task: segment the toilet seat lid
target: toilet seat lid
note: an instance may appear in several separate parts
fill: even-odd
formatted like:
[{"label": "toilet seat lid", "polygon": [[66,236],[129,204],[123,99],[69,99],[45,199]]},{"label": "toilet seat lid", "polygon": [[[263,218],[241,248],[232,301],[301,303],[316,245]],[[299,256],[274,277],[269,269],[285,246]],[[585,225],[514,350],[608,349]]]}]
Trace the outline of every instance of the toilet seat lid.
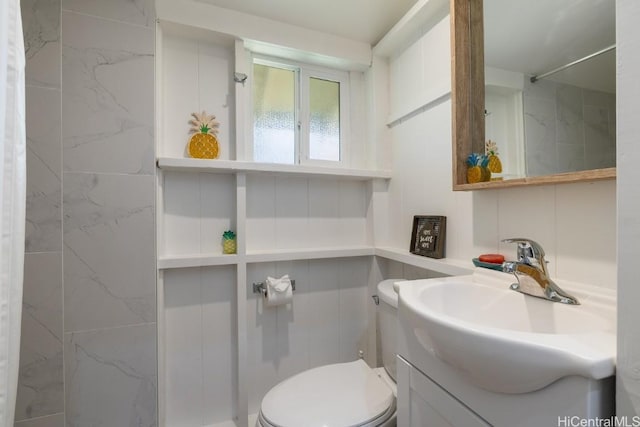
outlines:
[{"label": "toilet seat lid", "polygon": [[353,427],[363,425],[383,415],[396,401],[391,389],[364,361],[358,360],[354,362],[326,365],[303,372],[280,383],[270,390],[263,398],[261,408],[262,415],[272,425],[286,427],[300,426],[313,427]]}]

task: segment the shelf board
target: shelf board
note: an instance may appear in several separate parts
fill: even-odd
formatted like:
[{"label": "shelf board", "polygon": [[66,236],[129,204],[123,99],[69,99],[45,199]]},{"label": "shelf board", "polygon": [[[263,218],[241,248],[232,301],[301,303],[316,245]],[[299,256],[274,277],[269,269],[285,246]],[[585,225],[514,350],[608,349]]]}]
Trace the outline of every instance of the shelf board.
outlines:
[{"label": "shelf board", "polygon": [[375,252],[375,248],[371,246],[355,246],[351,247],[306,248],[279,250],[257,251],[248,252],[245,260],[249,263],[286,261],[291,260],[306,260],[317,259],[340,258],[363,256],[372,256]]},{"label": "shelf board", "polygon": [[343,258],[374,255],[448,275],[462,275],[471,274],[474,268],[471,261],[454,260],[445,258],[441,259],[435,259],[412,254],[407,250],[387,247],[359,246],[342,247],[310,248],[251,251],[244,255],[204,254],[195,254],[168,256],[162,256],[158,258],[158,270],[199,267],[235,265],[241,262],[254,263],[337,258]]},{"label": "shelf board", "polygon": [[157,159],[157,166],[161,169],[171,171],[181,171],[217,173],[234,173],[239,172],[254,173],[277,174],[296,176],[319,177],[330,177],[348,179],[366,180],[378,178],[385,179],[390,179],[392,174],[390,170],[377,170],[342,168],[334,168],[318,166],[278,164],[228,160],[195,159],[191,158],[178,158],[162,157]]},{"label": "shelf board", "polygon": [[354,246],[348,247],[309,248],[255,251],[242,255],[204,254],[195,254],[170,256],[166,255],[158,258],[158,269],[169,269],[199,267],[233,265],[243,262],[253,263],[319,259],[340,258],[363,256],[373,256],[375,252],[375,248],[371,246]]},{"label": "shelf board", "polygon": [[562,184],[580,182],[587,182],[616,179],[616,167],[563,173],[548,175],[508,179],[496,181],[482,182],[471,184],[453,184],[453,191],[483,190],[487,189],[506,188],[514,187],[555,184]]},{"label": "shelf board", "polygon": [[159,257],[157,264],[158,269],[170,269],[181,268],[198,267],[215,266],[234,265],[238,263],[239,259],[239,255],[227,254],[191,254],[187,255],[167,255]]},{"label": "shelf board", "polygon": [[389,259],[406,264],[434,271],[448,275],[463,275],[472,274],[474,267],[471,260],[467,261],[450,259],[445,258],[437,259],[415,255],[406,250],[396,248],[384,247],[376,247],[374,255]]}]

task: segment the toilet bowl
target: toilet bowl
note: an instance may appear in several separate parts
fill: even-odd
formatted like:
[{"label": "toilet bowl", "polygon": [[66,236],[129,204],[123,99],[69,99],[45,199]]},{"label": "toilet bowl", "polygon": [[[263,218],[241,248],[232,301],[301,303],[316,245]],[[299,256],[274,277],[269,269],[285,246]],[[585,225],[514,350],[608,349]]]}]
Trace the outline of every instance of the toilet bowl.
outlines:
[{"label": "toilet bowl", "polygon": [[256,426],[261,427],[389,427],[396,426],[395,339],[397,297],[392,284],[402,279],[390,279],[378,283],[378,294],[380,301],[378,315],[381,337],[384,368],[371,369],[363,360],[322,366],[302,372],[277,384],[263,398]]}]

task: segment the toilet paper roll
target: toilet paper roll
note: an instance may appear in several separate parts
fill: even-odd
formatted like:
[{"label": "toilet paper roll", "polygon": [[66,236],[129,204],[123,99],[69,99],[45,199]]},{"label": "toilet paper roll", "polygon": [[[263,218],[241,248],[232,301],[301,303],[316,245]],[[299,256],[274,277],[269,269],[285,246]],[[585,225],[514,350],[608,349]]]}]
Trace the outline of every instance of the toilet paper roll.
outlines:
[{"label": "toilet paper roll", "polygon": [[270,277],[267,278],[266,285],[266,291],[265,299],[266,305],[271,307],[274,306],[284,305],[292,302],[293,296],[291,281],[288,275],[285,275],[278,279]]}]

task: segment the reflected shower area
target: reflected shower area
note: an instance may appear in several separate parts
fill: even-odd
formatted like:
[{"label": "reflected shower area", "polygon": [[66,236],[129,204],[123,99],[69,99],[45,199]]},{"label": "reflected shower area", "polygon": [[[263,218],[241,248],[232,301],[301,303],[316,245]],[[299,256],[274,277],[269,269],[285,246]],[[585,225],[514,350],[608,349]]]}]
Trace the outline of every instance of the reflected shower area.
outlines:
[{"label": "reflected shower area", "polygon": [[485,139],[496,144],[503,166],[503,179],[529,177],[616,167],[615,1],[587,0],[572,3],[546,0],[535,2],[496,0],[484,0],[485,74]]}]

